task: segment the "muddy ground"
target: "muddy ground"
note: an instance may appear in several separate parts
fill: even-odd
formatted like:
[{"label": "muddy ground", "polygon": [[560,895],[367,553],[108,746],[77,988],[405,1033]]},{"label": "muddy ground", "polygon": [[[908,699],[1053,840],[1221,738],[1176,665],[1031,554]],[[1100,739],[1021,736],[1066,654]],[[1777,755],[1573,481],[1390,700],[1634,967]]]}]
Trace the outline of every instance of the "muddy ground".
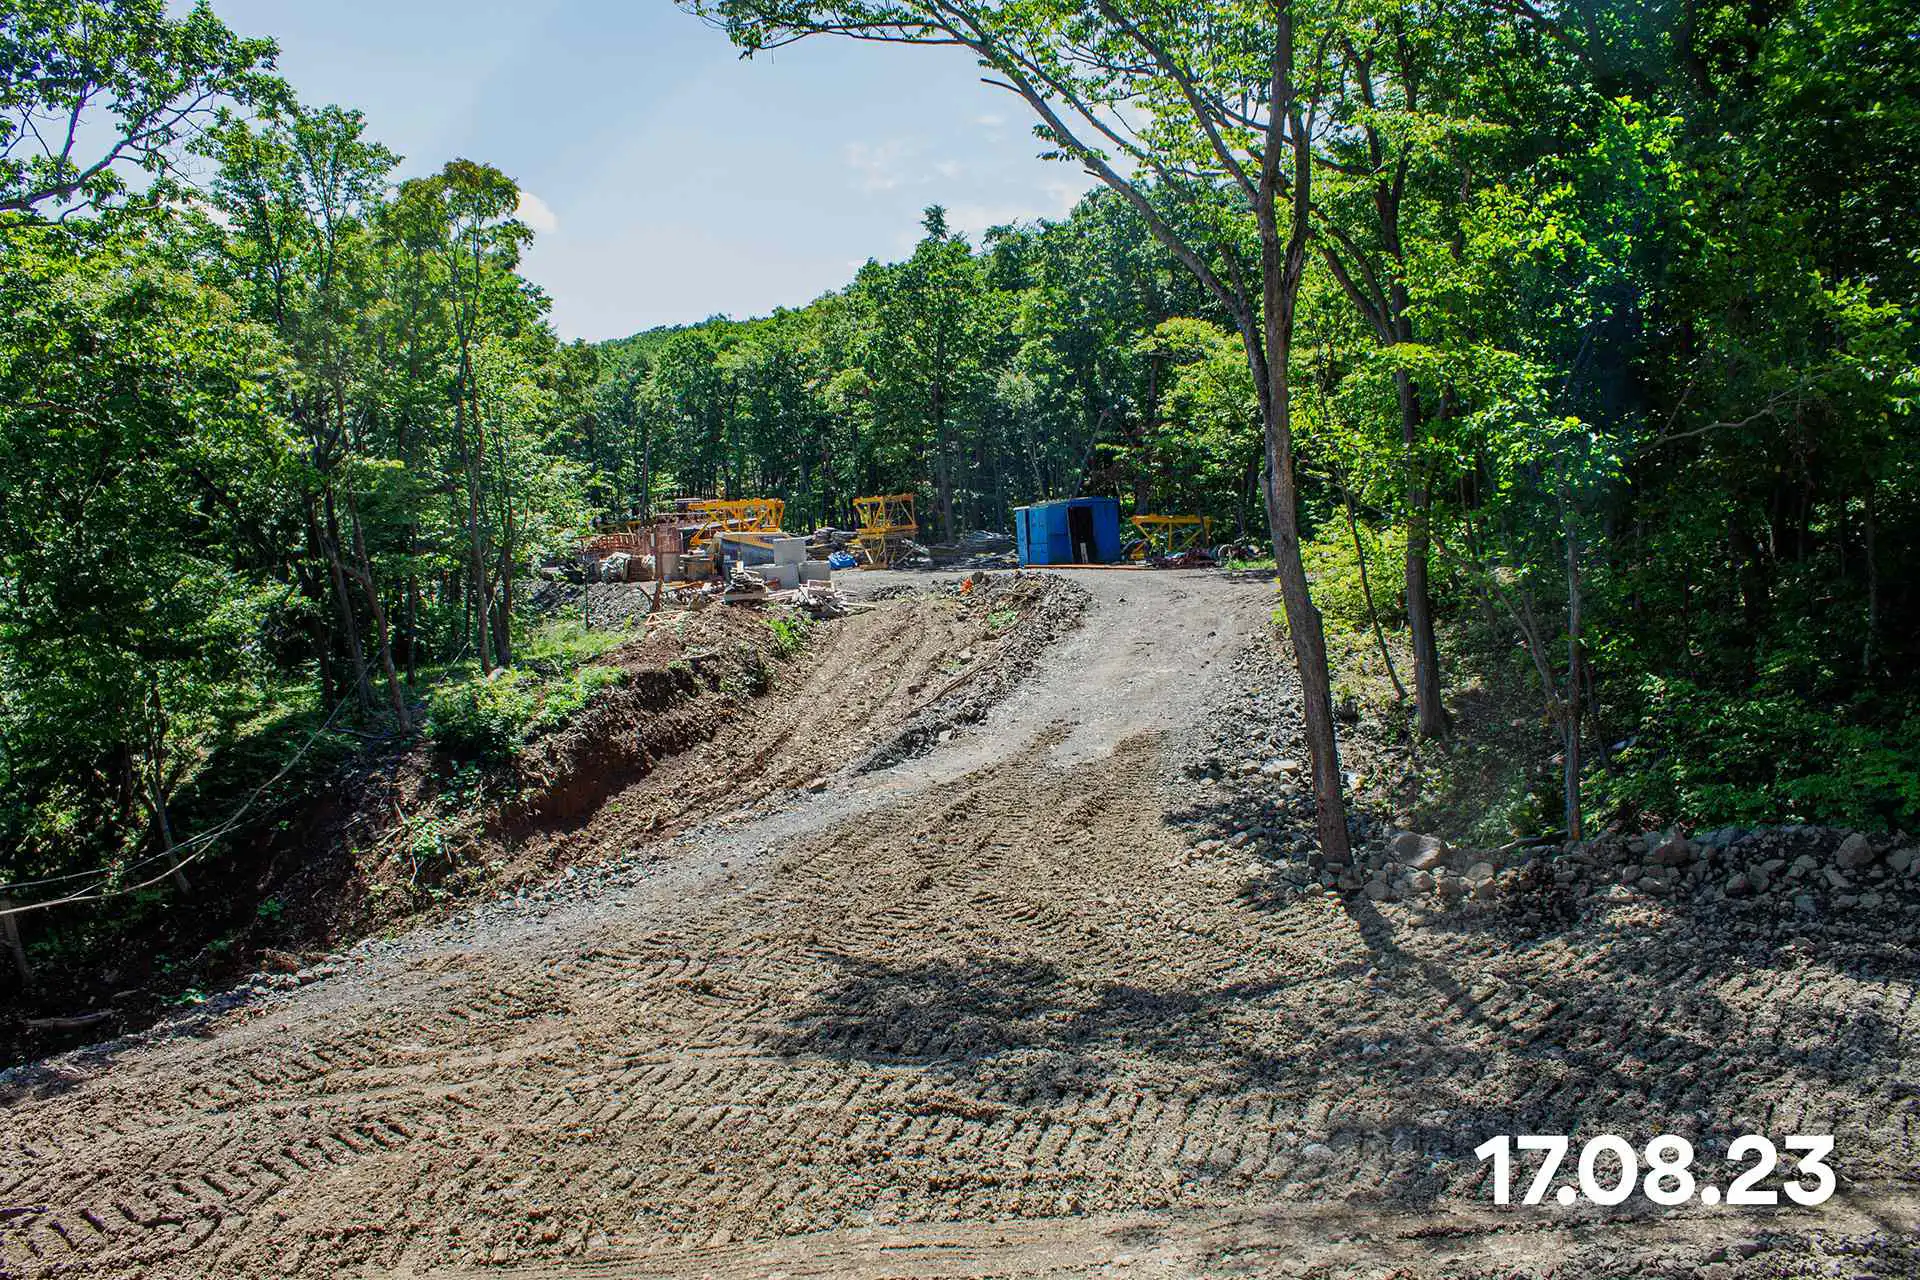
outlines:
[{"label": "muddy ground", "polygon": [[[963,670],[913,691],[894,674],[915,646],[879,650],[816,695],[820,717],[851,716],[857,748],[774,730],[734,757],[778,780],[727,815],[671,834],[648,817],[683,789],[717,785],[695,754],[613,793],[564,834],[610,856],[547,888],[474,908],[428,930],[355,948],[282,990],[148,1039],[54,1060],[19,1078],[0,1149],[0,1275],[189,1276],[1801,1275],[1915,1275],[1915,967],[1909,939],[1837,943],[1811,920],[1782,948],[1627,890],[1552,917],[1493,901],[1444,910],[1276,889],[1276,865],[1304,856],[1305,816],[1282,804],[1262,814],[1261,855],[1216,840],[1224,814],[1247,796],[1195,781],[1223,751],[1293,753],[1297,692],[1271,647],[1269,588],[1204,573],[1080,572],[1087,612],[984,710],[909,729],[911,751],[887,750],[929,697],[964,698]],[[1842,1192],[1821,1209],[1492,1208],[1474,1147],[1494,1133],[1686,1134],[1711,1177],[1731,1135],[1832,1132]],[[874,573],[853,580],[870,594],[899,584]]]}]

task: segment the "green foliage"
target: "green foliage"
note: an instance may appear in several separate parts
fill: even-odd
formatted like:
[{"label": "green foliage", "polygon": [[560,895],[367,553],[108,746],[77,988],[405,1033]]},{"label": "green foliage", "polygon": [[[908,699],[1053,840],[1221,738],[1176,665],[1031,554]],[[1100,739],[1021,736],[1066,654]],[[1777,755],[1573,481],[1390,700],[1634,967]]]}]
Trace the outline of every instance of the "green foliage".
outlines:
[{"label": "green foliage", "polygon": [[[235,36],[203,2],[174,18],[164,0],[9,0],[0,34],[0,214],[105,206],[127,195],[126,166],[161,177],[174,169],[182,147],[210,122],[219,103],[270,105],[285,100],[285,87],[269,74],[278,50],[271,40]],[[70,126],[84,111],[102,126],[79,132]]]},{"label": "green foliage", "polygon": [[[0,877],[128,863],[218,819],[302,750],[287,790],[309,787],[364,736],[400,742],[419,724],[458,757],[496,759],[573,718],[620,670],[595,662],[615,637],[530,623],[519,587],[603,511],[649,511],[675,493],[782,496],[791,528],[851,521],[854,495],[913,491],[927,537],[1008,525],[1014,505],[1077,493],[1113,494],[1131,509],[1213,516],[1216,540],[1265,541],[1263,413],[1247,349],[1260,321],[1263,261],[1243,186],[1280,34],[1273,5],[1057,7],[750,0],[698,4],[752,50],[820,26],[922,40],[963,11],[979,15],[995,77],[1140,124],[1091,150],[1048,122],[1042,142],[1120,179],[1055,220],[962,236],[936,207],[904,262],[869,262],[846,287],[793,311],[663,329],[597,347],[558,342],[519,264],[530,240],[509,175],[465,157],[407,180],[355,110],[301,104],[272,75],[273,45],[161,0],[33,0],[0,25]],[[1439,611],[1499,637],[1470,660],[1524,682],[1586,761],[1637,725],[1636,741],[1595,778],[1603,808],[1707,822],[1789,816],[1912,825],[1920,601],[1902,570],[1920,557],[1920,203],[1920,72],[1908,9],[1893,0],[1830,0],[1760,9],[1710,0],[1680,11],[1291,5],[1289,57],[1319,122],[1282,177],[1312,180],[1288,377],[1305,549],[1319,605],[1339,632],[1365,624],[1347,511],[1358,521],[1376,607],[1395,644],[1407,609],[1406,547],[1432,569]],[[58,122],[84,100],[94,124],[71,149]]]},{"label": "green foliage", "polygon": [[504,670],[492,675],[449,681],[434,689],[428,700],[427,728],[431,737],[456,758],[504,759],[517,749],[541,708],[535,681],[518,670]]},{"label": "green foliage", "polygon": [[782,657],[792,657],[804,649],[810,636],[811,626],[805,617],[769,618],[767,625],[773,637],[775,652]]},{"label": "green foliage", "polygon": [[[1341,523],[1329,523],[1315,539],[1303,545],[1302,552],[1313,586],[1315,601],[1330,622],[1357,632],[1372,626],[1360,574],[1360,560],[1348,531]],[[1404,625],[1405,619],[1398,593],[1398,569],[1405,555],[1405,530],[1394,526],[1379,530],[1362,521],[1357,526],[1367,562],[1368,584],[1372,590],[1374,607],[1382,626],[1391,629]]]},{"label": "green foliage", "polygon": [[618,667],[585,665],[544,675],[533,666],[445,681],[429,694],[427,729],[433,740],[456,759],[495,761],[507,759],[531,738],[566,726],[600,691],[624,682],[624,674]]},{"label": "green foliage", "polygon": [[[1681,821],[1704,825],[1823,821],[1870,830],[1911,829],[1920,821],[1920,711],[1875,715],[1867,708],[1848,708],[1839,715],[1795,691],[1780,689],[1733,697],[1682,679],[1648,676],[1642,681],[1642,717],[1637,734],[1599,783],[1606,800],[1661,822]],[[1890,734],[1882,725],[1890,718],[1897,725]]]}]

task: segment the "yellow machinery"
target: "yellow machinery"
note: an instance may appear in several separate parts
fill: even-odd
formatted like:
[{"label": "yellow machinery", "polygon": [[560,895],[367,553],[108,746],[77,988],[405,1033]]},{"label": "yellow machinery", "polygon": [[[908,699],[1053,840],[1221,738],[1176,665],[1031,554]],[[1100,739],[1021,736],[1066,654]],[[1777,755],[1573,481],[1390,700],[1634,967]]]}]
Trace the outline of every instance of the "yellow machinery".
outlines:
[{"label": "yellow machinery", "polygon": [[696,552],[705,548],[715,535],[725,532],[779,532],[782,528],[784,517],[784,500],[775,498],[721,499],[692,500],[686,504],[686,511],[704,522],[688,541],[688,550]]},{"label": "yellow machinery", "polygon": [[877,567],[887,567],[897,557],[902,542],[918,532],[914,497],[910,492],[892,495],[855,497],[853,505],[860,522],[857,539],[870,564]]},{"label": "yellow machinery", "polygon": [[1210,536],[1210,518],[1192,515],[1164,515],[1148,514],[1130,516],[1131,523],[1141,534],[1143,542],[1133,550],[1131,559],[1140,560],[1176,555],[1203,547]]}]

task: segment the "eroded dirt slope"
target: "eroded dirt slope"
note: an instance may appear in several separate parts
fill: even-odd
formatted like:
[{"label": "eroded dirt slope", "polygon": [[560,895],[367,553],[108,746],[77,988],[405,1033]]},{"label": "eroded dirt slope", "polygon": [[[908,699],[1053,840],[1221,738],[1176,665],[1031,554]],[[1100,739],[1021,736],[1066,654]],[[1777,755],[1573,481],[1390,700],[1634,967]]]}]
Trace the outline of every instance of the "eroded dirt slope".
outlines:
[{"label": "eroded dirt slope", "polygon": [[[528,1276],[1381,1275],[1912,1274],[1914,969],[1905,948],[1836,949],[1812,927],[1791,956],[1768,954],[1631,897],[1549,928],[1495,902],[1430,919],[1399,905],[1269,893],[1272,867],[1229,848],[1196,853],[1202,818],[1186,779],[1232,696],[1259,688],[1283,740],[1291,691],[1265,640],[1266,592],[1200,575],[1083,574],[1091,611],[985,719],[898,766],[844,777],[764,814],[698,829],[552,901],[507,904],[342,960],[337,974],[186,1037],[72,1062],[9,1111],[0,1168],[0,1256],[9,1275],[504,1275]],[[1822,1212],[1490,1210],[1473,1146],[1495,1132],[1687,1132],[1705,1148],[1742,1131],[1835,1133],[1844,1193]],[[642,819],[613,812],[579,839],[625,838]]]}]

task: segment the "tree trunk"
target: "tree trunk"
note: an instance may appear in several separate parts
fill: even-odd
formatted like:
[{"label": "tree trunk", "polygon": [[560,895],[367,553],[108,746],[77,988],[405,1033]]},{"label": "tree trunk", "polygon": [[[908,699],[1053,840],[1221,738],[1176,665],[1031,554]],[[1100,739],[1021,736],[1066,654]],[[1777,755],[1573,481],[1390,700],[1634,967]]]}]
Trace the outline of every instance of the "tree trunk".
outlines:
[{"label": "tree trunk", "polygon": [[1368,617],[1377,645],[1403,711],[1406,695],[1406,691],[1399,677],[1381,626],[1371,590],[1366,553],[1357,529],[1357,521],[1351,491],[1342,473],[1340,480],[1344,506],[1351,537],[1356,553],[1359,576]]},{"label": "tree trunk", "polygon": [[[406,660],[406,682],[410,689],[416,686],[419,637],[420,594],[417,574],[409,573],[406,586],[407,609],[406,618],[407,651]],[[418,541],[418,527],[409,527],[409,548]]]},{"label": "tree trunk", "polygon": [[1581,783],[1581,737],[1584,702],[1584,658],[1582,644],[1582,589],[1579,565],[1579,536],[1574,520],[1574,504],[1562,459],[1558,481],[1560,508],[1565,531],[1568,635],[1568,670],[1563,709],[1563,784],[1567,840],[1583,839]]},{"label": "tree trunk", "polygon": [[[1297,109],[1297,94],[1292,83],[1293,33],[1291,6],[1281,5],[1272,67],[1271,118],[1255,209],[1261,244],[1263,342],[1256,345],[1247,334],[1256,386],[1260,386],[1267,470],[1266,505],[1275,550],[1276,570],[1302,688],[1304,731],[1311,762],[1319,840],[1325,865],[1346,868],[1352,861],[1335,733],[1323,621],[1312,600],[1299,545],[1297,498],[1292,451],[1289,359],[1310,224],[1311,143]],[[1276,201],[1280,188],[1280,151],[1290,146],[1293,156],[1288,205],[1289,226],[1284,242],[1277,223]]]},{"label": "tree trunk", "polygon": [[13,912],[15,904],[11,899],[0,897],[0,936],[3,936],[18,973],[20,986],[24,989],[33,986],[33,973],[27,957]]},{"label": "tree trunk", "polygon": [[[470,582],[471,614],[475,628],[475,653],[482,670],[489,675],[493,668],[490,640],[489,599],[485,558],[482,542],[479,447],[468,431],[466,394],[463,387],[456,395],[456,434],[460,442],[467,479],[468,496],[468,570]],[[467,359],[463,352],[462,369],[467,370]],[[479,428],[476,418],[472,434],[477,435]],[[463,381],[471,375],[463,372]]]},{"label": "tree trunk", "polygon": [[[342,636],[354,670],[356,692],[363,711],[371,712],[373,704],[372,688],[344,571],[337,544],[331,530],[320,530],[317,517],[310,504],[308,514],[310,539],[322,549],[327,565],[336,605],[342,624]],[[331,524],[331,498],[329,493],[326,502]]]},{"label": "tree trunk", "polygon": [[1422,736],[1432,738],[1444,735],[1448,726],[1444,705],[1429,583],[1430,533],[1430,494],[1424,478],[1424,463],[1418,454],[1425,421],[1416,389],[1405,371],[1396,371],[1395,382],[1402,417],[1405,457],[1408,513],[1404,578],[1407,615],[1413,652],[1417,730]]},{"label": "tree trunk", "polygon": [[[1311,762],[1319,840],[1325,864],[1344,868],[1352,863],[1341,772],[1335,737],[1327,654],[1321,615],[1312,601],[1300,549],[1295,478],[1292,453],[1289,363],[1299,285],[1303,274],[1308,225],[1311,161],[1303,125],[1295,118],[1292,133],[1295,157],[1289,233],[1282,243],[1274,206],[1279,178],[1277,149],[1284,144],[1277,127],[1268,134],[1269,160],[1262,173],[1261,194],[1256,210],[1261,233],[1264,341],[1253,362],[1256,385],[1261,386],[1267,475],[1266,502],[1285,613],[1302,687],[1304,731]],[[1291,13],[1282,12],[1276,58],[1274,108],[1276,122],[1295,98],[1289,78],[1292,59]]]},{"label": "tree trunk", "polygon": [[1878,579],[1874,497],[1875,483],[1870,480],[1866,491],[1864,509],[1864,553],[1867,595],[1862,663],[1862,677],[1871,681],[1873,673],[1874,647],[1879,618],[1879,583]]},{"label": "tree trunk", "polygon": [[[359,580],[369,607],[383,673],[388,689],[390,705],[400,732],[404,734],[411,730],[411,721],[393,657],[387,615],[375,582],[354,498],[349,490],[347,498],[349,520],[358,567],[354,576]],[[334,518],[329,509],[329,521]]]},{"label": "tree trunk", "polygon": [[952,480],[949,460],[944,387],[937,379],[932,390],[932,405],[934,421],[934,466],[936,489],[936,513],[943,542],[950,543],[954,540],[954,532]]},{"label": "tree trunk", "polygon": [[168,878],[181,893],[190,892],[191,886],[178,860],[174,857],[175,843],[166,801],[157,776],[149,784],[150,802],[158,831],[162,841],[162,853],[168,863]]},{"label": "tree trunk", "polygon": [[515,540],[513,473],[505,422],[496,433],[496,446],[501,478],[501,544],[499,550],[501,574],[496,648],[499,664],[506,668],[513,664],[512,623],[514,594]]}]

